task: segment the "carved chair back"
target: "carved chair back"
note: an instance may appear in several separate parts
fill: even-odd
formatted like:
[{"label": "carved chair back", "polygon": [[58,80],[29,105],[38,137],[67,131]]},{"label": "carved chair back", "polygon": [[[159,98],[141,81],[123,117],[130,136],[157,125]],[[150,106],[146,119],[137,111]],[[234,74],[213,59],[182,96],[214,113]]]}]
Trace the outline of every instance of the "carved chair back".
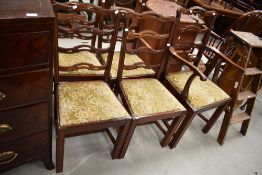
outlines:
[{"label": "carved chair back", "polygon": [[[178,54],[184,58],[189,61],[194,62],[194,65],[198,65],[201,59],[203,51],[204,51],[204,47],[207,42],[214,24],[215,18],[216,20],[217,15],[215,12],[211,11],[201,11],[198,9],[186,9],[182,8],[177,11],[176,20],[175,30],[173,40],[173,44],[172,44],[177,53]],[[186,25],[181,22],[181,16],[183,15],[187,15],[191,17],[195,22],[194,23],[186,24]],[[204,22],[207,21],[207,23]],[[198,52],[196,53],[193,52]]]},{"label": "carved chair back", "polygon": [[[170,44],[172,37],[171,38],[174,28],[174,21],[175,21],[174,17],[164,17],[151,11],[140,13],[133,12],[126,13],[126,19],[124,27],[123,39],[121,47],[117,79],[119,83],[123,77],[123,70],[132,70],[142,68],[155,70],[155,75],[151,76],[152,77],[159,78],[163,70],[163,68],[167,60],[166,59],[167,50]],[[166,21],[172,22],[172,27],[169,32],[164,34],[160,34],[152,30],[140,30],[141,21],[148,20],[152,19],[158,20],[162,22],[168,22]],[[131,65],[125,65],[124,63],[126,58],[126,54],[133,55],[140,55],[144,54],[157,55],[165,55],[161,61],[161,63],[155,64],[148,64],[144,62],[138,62]],[[149,40],[157,40],[161,46],[155,49],[151,46]],[[132,78],[147,77],[149,75],[142,76],[144,75],[140,75]],[[133,24],[135,20],[135,25]]]},{"label": "carved chair back", "polygon": [[[95,62],[100,61],[101,54],[107,54],[107,62],[104,64],[95,65],[86,61],[78,62],[72,65],[63,66],[59,64],[59,58],[56,59],[55,64],[55,68],[56,82],[67,80],[78,80],[83,78],[92,80],[95,79],[103,79],[108,82],[109,78],[109,74],[112,62],[116,40],[118,30],[119,26],[119,20],[120,18],[118,12],[114,10],[103,9],[102,7],[96,6],[92,4],[82,4],[84,3],[77,4],[73,3],[62,4],[58,3],[54,5],[56,10],[68,12],[67,14],[63,14],[57,13],[57,22],[58,36],[64,38],[71,38],[78,39],[79,43],[77,45],[70,47],[64,47],[58,46],[58,52],[62,53],[69,56],[68,59],[74,59],[74,57],[70,58],[70,54],[81,53],[87,53],[86,60],[88,60],[88,57],[95,57]],[[80,71],[78,70],[98,71],[102,71],[102,74],[91,73],[83,74],[78,73],[74,73],[74,76],[67,76],[59,74],[62,72],[72,73],[72,71]],[[94,20],[88,21],[87,19],[83,19],[82,20],[83,16],[78,14],[86,13],[90,13],[89,12],[93,13],[95,18]],[[109,28],[106,23],[106,18],[110,18],[113,22]],[[106,43],[103,42],[105,38],[110,38],[110,41]],[[65,24],[73,24],[71,25],[63,25]]]}]

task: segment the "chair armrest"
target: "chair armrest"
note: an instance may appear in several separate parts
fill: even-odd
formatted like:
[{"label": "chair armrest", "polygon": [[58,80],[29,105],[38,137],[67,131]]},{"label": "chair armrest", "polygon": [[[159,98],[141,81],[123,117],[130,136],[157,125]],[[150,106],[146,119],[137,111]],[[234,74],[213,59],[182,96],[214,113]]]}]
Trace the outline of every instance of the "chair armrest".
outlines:
[{"label": "chair armrest", "polygon": [[189,70],[192,70],[194,74],[198,75],[202,81],[205,81],[207,79],[205,75],[195,66],[191,63],[180,56],[176,53],[174,48],[172,47],[169,48],[170,55],[171,57],[176,59],[178,61],[182,63],[188,67],[191,69]]},{"label": "chair armrest", "polygon": [[221,58],[224,62],[226,62],[235,68],[242,73],[246,72],[245,71],[245,69],[240,66],[239,65],[235,63],[231,60],[224,54],[217,49],[211,46],[206,45],[205,48],[207,50],[215,54]]}]

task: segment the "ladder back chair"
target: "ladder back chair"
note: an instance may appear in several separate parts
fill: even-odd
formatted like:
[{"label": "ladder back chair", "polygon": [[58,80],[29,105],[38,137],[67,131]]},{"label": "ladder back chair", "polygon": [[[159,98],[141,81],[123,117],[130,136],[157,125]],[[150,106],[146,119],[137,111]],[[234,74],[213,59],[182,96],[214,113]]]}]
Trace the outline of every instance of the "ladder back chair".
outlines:
[{"label": "ladder back chair", "polygon": [[[162,61],[160,64],[149,65],[142,62],[131,64],[126,60],[136,56],[140,53],[165,54],[169,44],[172,33],[163,34],[159,34],[153,31],[149,30],[140,31],[136,32],[135,30],[128,30],[133,21],[128,19],[145,19],[154,17],[159,20],[171,20],[159,15],[151,12],[137,13],[132,12],[127,14],[127,19],[125,27],[122,46],[121,48],[119,65],[117,77],[117,91],[120,95],[124,105],[132,116],[132,122],[129,129],[128,134],[125,140],[120,157],[124,156],[128,147],[136,126],[155,123],[167,137],[171,137],[172,132],[176,129],[179,123],[182,119],[184,117],[185,109],[178,101],[158,80],[162,72],[163,67],[166,62],[166,57],[163,56]],[[156,74],[150,75],[141,75],[133,77],[125,77],[125,70],[136,70],[139,69],[154,69]],[[171,127],[174,129],[169,132],[163,131],[159,124],[158,120],[168,119],[166,118],[178,118],[176,125],[172,124]],[[153,38],[165,43],[160,49],[153,49],[145,39]],[[138,40],[144,44],[134,48],[126,47],[129,42],[133,42],[133,40]]]},{"label": "ladder back chair", "polygon": [[[195,66],[198,66],[201,61],[201,56],[204,50],[203,49],[202,45],[205,45],[207,42],[214,24],[215,18],[216,20],[217,15],[215,12],[211,11],[201,11],[198,9],[189,9],[189,10],[182,8],[182,9],[178,11],[176,18],[176,25],[173,38],[172,41],[172,50],[173,50],[182,57],[186,59],[187,61],[192,62],[193,62]],[[192,22],[188,24],[183,24],[183,21],[181,21],[181,16],[188,16],[192,18]],[[207,21],[207,23],[204,22]]]},{"label": "ladder back chair", "polygon": [[[199,70],[197,66],[202,56],[203,50],[207,50],[206,46],[202,43],[189,43],[185,40],[185,44],[181,43],[177,45],[171,46],[169,50],[171,56],[168,65],[172,64],[174,59],[183,65],[183,69],[179,72],[168,73],[166,70],[166,75],[163,82],[168,89],[172,92],[187,109],[187,113],[181,124],[173,135],[172,139],[161,142],[162,146],[166,146],[168,145],[173,149],[178,143],[195,116],[200,114],[205,111],[216,108],[215,113],[214,111],[213,116],[220,116],[221,114],[226,108],[231,99],[227,94],[214,83],[212,81],[208,80],[206,76]],[[175,31],[175,36],[178,40],[179,37],[183,38],[182,34],[199,33],[208,32],[206,26],[199,28],[194,25],[190,25],[182,29],[180,27],[179,32]],[[188,61],[187,57],[184,58],[180,55],[179,48],[192,48],[199,47],[199,52],[194,60],[194,64]],[[179,24],[179,20],[182,14],[186,14],[191,13],[191,10],[182,9],[177,11],[177,24]],[[233,64],[234,67],[238,65],[234,64],[223,55],[219,55],[217,59],[225,61]],[[213,51],[212,48],[208,47],[209,51]]]},{"label": "ladder back chair", "polygon": [[[55,106],[56,140],[56,171],[59,172],[63,171],[63,163],[65,138],[91,133],[100,132],[106,132],[114,145],[113,150],[111,154],[113,159],[117,159],[120,152],[126,136],[131,118],[127,112],[108,85],[109,76],[117,34],[119,23],[119,14],[114,10],[109,10],[90,4],[74,4],[73,6],[69,4],[55,4],[54,7],[66,9],[77,12],[81,11],[92,12],[96,18],[97,22],[95,25],[91,22],[77,18],[73,15],[69,15],[68,20],[73,21],[73,28],[67,28],[63,26],[58,26],[58,32],[64,35],[83,40],[79,44],[70,48],[59,48],[59,54],[55,62]],[[115,21],[114,26],[111,30],[105,30],[101,27],[105,17],[111,18]],[[96,38],[105,37],[111,38],[111,42],[102,48],[96,45]],[[99,55],[108,53],[106,64],[100,64],[99,59]],[[115,139],[109,129],[112,127],[118,127],[117,138]],[[69,74],[71,76],[64,76]]]}]

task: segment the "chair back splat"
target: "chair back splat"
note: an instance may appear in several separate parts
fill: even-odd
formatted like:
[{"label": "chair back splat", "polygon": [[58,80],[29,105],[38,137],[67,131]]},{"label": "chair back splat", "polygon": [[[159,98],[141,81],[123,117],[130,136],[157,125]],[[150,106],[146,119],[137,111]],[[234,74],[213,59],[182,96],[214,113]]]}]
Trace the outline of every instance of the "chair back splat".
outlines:
[{"label": "chair back splat", "polygon": [[[73,3],[68,3],[64,4],[58,4],[54,7],[57,12],[58,38],[77,39],[77,44],[71,47],[67,47],[59,44],[58,49],[59,54],[56,63],[58,69],[54,71],[56,72],[57,81],[72,80],[83,80],[104,79],[107,83],[109,79],[109,74],[112,62],[119,25],[120,16],[117,11],[105,9],[91,4],[85,4],[81,3],[77,4]],[[101,54],[107,54],[107,61],[105,64],[101,64]],[[89,22],[84,14],[92,13],[94,18]],[[107,26],[106,20],[110,18],[114,22]],[[109,41],[105,39],[110,38]],[[93,57],[90,59],[87,57]]]},{"label": "chair back splat", "polygon": [[[198,66],[202,56],[202,54],[204,51],[203,47],[208,41],[208,39],[210,35],[210,33],[213,28],[215,20],[217,16],[216,12],[210,11],[206,11],[203,9],[198,8],[186,9],[183,8],[177,11],[176,21],[176,25],[173,40],[172,46],[176,52],[177,53],[188,61],[193,62],[195,66]],[[186,23],[181,22],[181,16],[185,16],[184,15],[191,17],[194,21],[189,24],[184,24]]]},{"label": "chair back splat", "polygon": [[[123,72],[127,71],[131,71],[137,69],[150,69],[155,71],[155,73],[150,75],[150,77],[154,77],[159,78],[163,70],[165,64],[167,60],[167,50],[170,45],[172,33],[174,28],[174,17],[164,17],[153,12],[148,12],[140,13],[132,12],[127,14],[127,19],[124,27],[123,34],[123,41],[121,47],[120,58],[118,71],[117,78],[119,82],[126,76],[123,76]],[[156,20],[163,23],[173,21],[172,27],[170,29],[170,33],[160,34],[152,30],[140,30],[140,25],[146,20]],[[139,56],[144,54],[148,54],[153,56],[157,55],[161,55],[162,59],[159,64],[152,64],[155,61],[151,61],[151,63],[139,62],[134,63],[136,64],[130,65],[125,65],[124,63],[127,55],[135,55]],[[157,40],[161,46],[156,49],[152,46],[150,40]],[[138,78],[147,76],[149,75],[139,75]]]}]

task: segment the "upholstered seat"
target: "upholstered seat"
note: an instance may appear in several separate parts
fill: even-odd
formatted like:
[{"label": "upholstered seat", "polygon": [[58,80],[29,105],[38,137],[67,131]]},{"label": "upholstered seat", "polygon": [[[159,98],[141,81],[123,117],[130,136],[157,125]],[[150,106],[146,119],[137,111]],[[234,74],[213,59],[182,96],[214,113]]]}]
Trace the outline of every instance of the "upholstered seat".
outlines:
[{"label": "upholstered seat", "polygon": [[[211,104],[230,98],[226,93],[210,80],[202,81],[201,81],[199,77],[196,77],[193,81],[190,87],[188,95],[187,100],[193,107],[197,109],[198,108],[204,107]],[[173,73],[166,76],[166,78],[174,88],[180,92],[182,92],[183,89],[188,79],[192,74],[192,72],[190,71],[184,71],[177,73]]]},{"label": "upholstered seat", "polygon": [[[152,69],[140,68],[136,68],[138,69],[128,70],[124,70],[123,73],[123,77],[132,77],[144,75],[154,75],[155,73]],[[114,80],[117,76],[117,73],[119,60],[120,52],[115,52],[114,55],[112,63],[112,65],[110,73],[111,76]],[[135,63],[143,62],[143,60],[141,58],[134,54],[135,55],[127,54],[126,52],[125,57],[125,65],[132,65]],[[103,54],[102,57],[103,61],[106,62],[107,58],[107,54]]]},{"label": "upholstered seat", "polygon": [[[98,60],[95,55],[91,53],[86,51],[81,51],[83,52],[76,53],[72,53],[68,54],[64,53],[59,53],[59,66],[64,67],[72,66],[78,63],[87,63],[92,64],[96,66],[101,66],[100,62]],[[80,70],[72,71],[59,71],[60,75],[73,75],[77,74],[84,75],[93,74],[97,75],[101,75],[105,72],[102,70],[94,70],[82,69],[78,69]]]},{"label": "upholstered seat", "polygon": [[122,85],[124,92],[133,111],[136,116],[142,117],[148,115],[165,112],[175,111],[182,110],[186,110],[171,93],[161,84],[158,80],[150,78],[141,78],[139,79],[123,79],[122,81]]},{"label": "upholstered seat", "polygon": [[118,118],[125,117],[129,115],[106,83],[102,81],[89,81],[85,82],[74,82],[60,83],[58,87],[59,106],[60,120],[60,125],[64,126],[83,123],[90,122],[99,121]]}]

